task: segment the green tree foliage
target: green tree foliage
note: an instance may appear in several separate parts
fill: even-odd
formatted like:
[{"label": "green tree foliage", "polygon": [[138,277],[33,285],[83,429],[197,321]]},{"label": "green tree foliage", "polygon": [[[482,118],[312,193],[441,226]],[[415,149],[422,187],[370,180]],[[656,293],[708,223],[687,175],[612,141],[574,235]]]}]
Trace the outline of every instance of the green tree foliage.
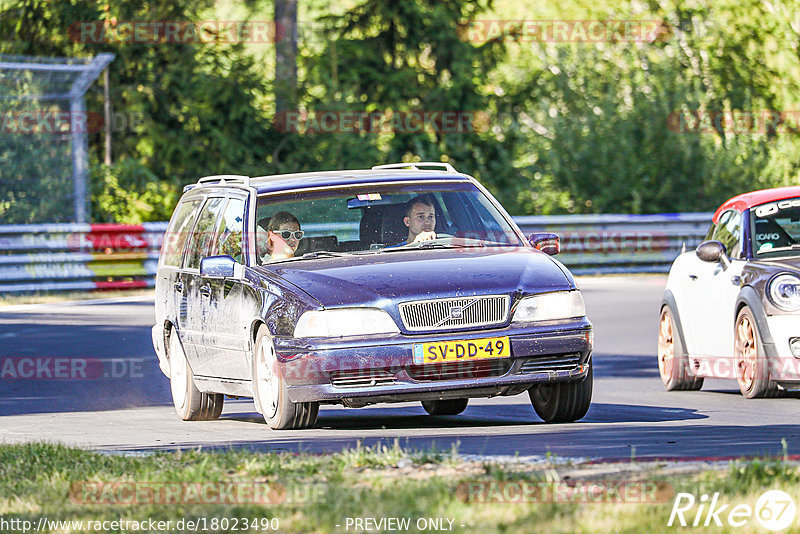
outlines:
[{"label": "green tree foliage", "polygon": [[[738,133],[709,119],[722,113],[799,109],[800,52],[792,5],[776,2],[721,0],[651,0],[622,7],[613,2],[570,2],[558,5],[489,0],[357,0],[312,21],[300,19],[301,26],[314,23],[314,32],[299,34],[297,111],[311,115],[324,111],[376,112],[384,117],[422,111],[473,114],[472,127],[463,133],[439,128],[387,131],[343,130],[338,133],[287,130],[284,118],[273,110],[273,71],[252,48],[242,44],[94,42],[71,39],[68,28],[76,22],[155,20],[200,20],[215,16],[212,0],[157,0],[143,4],[129,0],[108,4],[95,0],[7,0],[0,9],[0,53],[66,56],[84,56],[109,51],[118,57],[110,66],[113,111],[137,117],[135,126],[114,133],[114,166],[93,166],[93,210],[97,220],[164,220],[182,185],[204,174],[235,173],[256,175],[313,170],[368,167],[377,163],[416,160],[446,160],[481,179],[513,213],[665,212],[711,210],[728,196],[751,189],[796,183],[800,169],[797,124]],[[505,19],[504,8],[525,19],[580,20],[656,20],[664,27],[656,41],[526,42],[514,28],[479,43],[465,38],[473,21]],[[41,161],[21,162],[8,155],[12,141],[0,138],[3,184],[10,173],[31,174],[49,166],[56,154],[43,148]],[[255,20],[272,20],[272,4],[255,0],[239,7]],[[19,187],[0,197],[0,210],[8,210],[27,195],[41,195]],[[101,111],[101,92],[96,84],[88,96],[89,111]],[[89,139],[96,162],[100,158],[101,133]],[[53,175],[69,185],[53,163]]]}]

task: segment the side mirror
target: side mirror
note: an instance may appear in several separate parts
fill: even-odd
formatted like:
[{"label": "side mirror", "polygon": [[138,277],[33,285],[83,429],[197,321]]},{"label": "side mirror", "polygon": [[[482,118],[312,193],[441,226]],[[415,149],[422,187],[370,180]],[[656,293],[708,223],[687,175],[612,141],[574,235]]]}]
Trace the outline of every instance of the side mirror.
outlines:
[{"label": "side mirror", "polygon": [[230,255],[224,255],[220,256],[214,256],[203,258],[200,264],[200,276],[208,278],[236,278],[238,279],[243,277],[243,265],[239,264]]},{"label": "side mirror", "polygon": [[725,270],[730,264],[730,260],[727,255],[726,247],[720,241],[704,241],[697,247],[696,252],[697,257],[702,261],[711,263],[720,262]]},{"label": "side mirror", "polygon": [[532,233],[529,238],[529,242],[531,246],[549,255],[557,255],[560,251],[560,246],[559,235],[552,233]]}]

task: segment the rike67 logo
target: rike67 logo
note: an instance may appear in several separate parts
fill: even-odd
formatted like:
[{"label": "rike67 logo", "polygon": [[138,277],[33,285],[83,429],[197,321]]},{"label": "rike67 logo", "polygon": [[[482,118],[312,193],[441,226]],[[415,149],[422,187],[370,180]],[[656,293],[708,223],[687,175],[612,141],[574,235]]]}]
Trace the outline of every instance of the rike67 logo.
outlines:
[{"label": "rike67 logo", "polygon": [[704,494],[697,499],[693,494],[680,492],[676,496],[667,526],[697,527],[724,526],[737,528],[750,526],[749,530],[753,529],[753,519],[764,528],[771,531],[781,531],[792,525],[796,515],[796,506],[792,497],[783,491],[777,490],[770,490],[759,496],[754,507],[742,503],[734,505],[720,502],[720,493],[716,492],[712,495]]}]

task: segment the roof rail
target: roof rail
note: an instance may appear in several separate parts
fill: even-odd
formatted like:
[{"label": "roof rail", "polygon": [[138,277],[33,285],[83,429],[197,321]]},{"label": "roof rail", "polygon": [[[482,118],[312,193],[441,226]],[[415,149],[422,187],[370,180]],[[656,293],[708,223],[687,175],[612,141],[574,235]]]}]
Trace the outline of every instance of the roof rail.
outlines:
[{"label": "roof rail", "polygon": [[213,185],[241,184],[248,188],[249,185],[250,177],[241,175],[215,175],[211,176],[207,176],[199,179],[197,183],[198,186],[215,184]]},{"label": "roof rail", "polygon": [[456,169],[449,163],[439,162],[417,162],[413,163],[396,163],[373,166],[371,170],[386,169],[404,169],[404,168],[416,170],[425,170],[418,168],[422,166],[444,168],[446,172],[453,173],[457,173]]}]

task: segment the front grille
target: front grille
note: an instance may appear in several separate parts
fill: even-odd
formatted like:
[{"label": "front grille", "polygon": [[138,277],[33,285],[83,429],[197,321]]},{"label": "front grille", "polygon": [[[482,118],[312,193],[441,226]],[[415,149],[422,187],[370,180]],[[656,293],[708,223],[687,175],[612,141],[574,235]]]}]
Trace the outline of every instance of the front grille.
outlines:
[{"label": "front grille", "polygon": [[405,327],[408,331],[426,331],[445,330],[456,328],[497,325],[505,322],[508,315],[510,299],[508,295],[491,295],[460,298],[454,298],[409,302],[399,305],[400,314]]},{"label": "front grille", "polygon": [[394,376],[387,371],[379,370],[356,370],[337,373],[331,376],[331,383],[334,387],[343,388],[368,387],[384,386],[394,384],[396,380]]},{"label": "front grille", "polygon": [[409,366],[407,371],[409,376],[413,379],[419,381],[430,381],[476,379],[490,377],[502,376],[507,373],[510,368],[511,364],[510,360],[505,359],[501,360],[490,360],[470,362],[456,362],[448,364],[432,365],[415,365]]},{"label": "front grille", "polygon": [[534,358],[530,358],[523,362],[518,372],[522,374],[555,371],[570,371],[574,369],[579,365],[581,353],[573,353],[561,355],[551,355]]}]

